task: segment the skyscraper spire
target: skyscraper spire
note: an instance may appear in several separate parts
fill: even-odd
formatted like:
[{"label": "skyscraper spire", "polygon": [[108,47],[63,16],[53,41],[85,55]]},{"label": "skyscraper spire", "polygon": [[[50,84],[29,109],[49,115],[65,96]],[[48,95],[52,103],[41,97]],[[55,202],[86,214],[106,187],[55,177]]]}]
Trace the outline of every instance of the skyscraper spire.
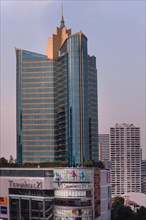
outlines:
[{"label": "skyscraper spire", "polygon": [[60,28],[64,28],[65,26],[64,18],[63,13],[63,2],[62,5],[62,15],[60,24]]}]

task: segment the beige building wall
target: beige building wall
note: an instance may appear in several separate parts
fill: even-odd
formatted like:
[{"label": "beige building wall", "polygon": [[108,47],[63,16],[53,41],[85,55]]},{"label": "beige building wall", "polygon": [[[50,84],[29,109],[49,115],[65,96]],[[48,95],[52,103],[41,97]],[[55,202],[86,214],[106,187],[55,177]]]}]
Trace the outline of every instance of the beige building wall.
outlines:
[{"label": "beige building wall", "polygon": [[57,27],[54,31],[53,35],[51,36],[53,37],[49,37],[48,40],[47,44],[46,55],[47,55],[49,59],[54,60],[58,57],[58,52],[61,47],[66,39],[71,35],[71,29],[66,29],[66,27],[60,28]]}]

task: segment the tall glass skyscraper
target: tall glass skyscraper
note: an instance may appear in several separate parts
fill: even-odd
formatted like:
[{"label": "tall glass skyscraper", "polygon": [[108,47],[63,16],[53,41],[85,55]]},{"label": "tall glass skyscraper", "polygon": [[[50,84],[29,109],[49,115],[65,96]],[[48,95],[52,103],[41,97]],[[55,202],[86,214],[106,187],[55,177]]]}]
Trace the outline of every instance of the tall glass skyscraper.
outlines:
[{"label": "tall glass skyscraper", "polygon": [[17,158],[19,163],[36,163],[48,161],[62,161],[67,163],[70,165],[79,164],[83,164],[84,161],[91,160],[98,161],[98,135],[97,102],[97,81],[96,58],[88,55],[87,46],[87,37],[81,32],[71,34],[71,29],[66,29],[63,16],[62,17],[60,27],[55,29],[52,38],[48,38],[48,44],[46,52],[46,55],[39,54],[20,49],[16,49],[17,68],[16,67],[17,77]]}]

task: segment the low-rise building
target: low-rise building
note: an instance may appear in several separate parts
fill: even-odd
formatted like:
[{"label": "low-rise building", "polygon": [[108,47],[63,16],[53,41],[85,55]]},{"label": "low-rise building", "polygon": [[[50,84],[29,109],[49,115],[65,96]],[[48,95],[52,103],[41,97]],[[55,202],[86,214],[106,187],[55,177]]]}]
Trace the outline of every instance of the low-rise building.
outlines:
[{"label": "low-rise building", "polygon": [[146,207],[146,195],[143,193],[129,192],[130,193],[123,194],[122,196],[126,202],[128,200],[135,202],[139,207],[142,206]]},{"label": "low-rise building", "polygon": [[124,204],[125,206],[129,206],[132,210],[133,212],[134,210],[135,214],[140,207],[137,203],[133,201],[126,198],[125,197]]},{"label": "low-rise building", "polygon": [[100,170],[100,216],[98,220],[107,220],[111,219],[111,193],[110,176],[110,172],[107,172],[107,170]]},{"label": "low-rise building", "polygon": [[[76,168],[0,168],[0,216],[2,219],[17,220],[43,220],[47,219],[54,220],[64,220],[68,219],[73,220],[86,220],[101,219],[102,215],[106,216],[105,220],[110,220],[110,204],[111,199],[110,192],[109,175],[110,175],[108,170],[101,170],[97,168],[80,168],[74,167]],[[104,192],[110,193],[105,195]]]}]

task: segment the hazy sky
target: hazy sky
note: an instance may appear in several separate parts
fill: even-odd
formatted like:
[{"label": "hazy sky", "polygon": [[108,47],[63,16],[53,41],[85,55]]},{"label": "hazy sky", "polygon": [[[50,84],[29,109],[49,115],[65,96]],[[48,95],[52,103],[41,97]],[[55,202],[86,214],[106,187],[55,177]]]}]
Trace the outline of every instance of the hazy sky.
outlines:
[{"label": "hazy sky", "polygon": [[[109,133],[109,129],[117,123],[131,123],[141,128],[141,142],[143,150],[143,158],[146,158],[145,129],[145,36],[145,1],[120,1],[64,1],[64,15],[66,27],[72,29],[72,33],[82,30],[88,39],[88,51],[90,55],[95,55],[97,59],[98,79],[98,98],[99,120],[99,129],[100,133]],[[4,156],[8,159],[10,155],[16,156],[16,70],[15,47],[24,49],[40,53],[45,54],[47,42],[47,38],[52,35],[55,28],[60,25],[61,13],[61,1],[25,1],[1,0],[1,30],[0,34],[1,38],[1,82],[0,86],[1,90],[1,116],[0,120],[1,124],[0,157]]]}]

